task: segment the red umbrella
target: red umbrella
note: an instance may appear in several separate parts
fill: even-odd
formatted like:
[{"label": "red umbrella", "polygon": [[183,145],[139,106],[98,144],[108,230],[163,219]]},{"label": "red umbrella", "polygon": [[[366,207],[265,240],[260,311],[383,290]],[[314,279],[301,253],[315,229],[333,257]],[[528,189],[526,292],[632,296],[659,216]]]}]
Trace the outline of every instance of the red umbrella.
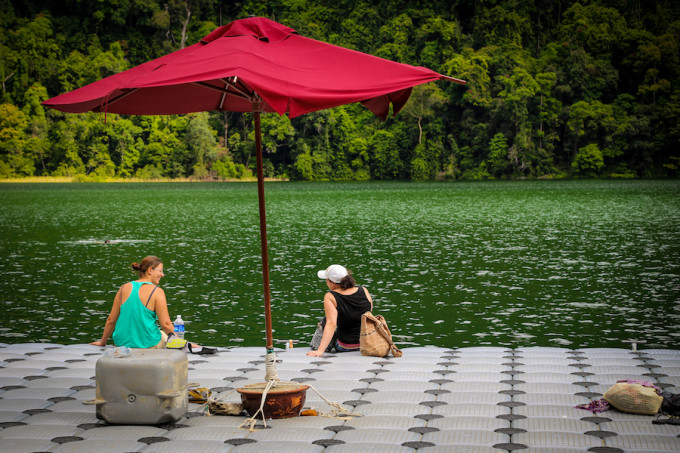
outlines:
[{"label": "red umbrella", "polygon": [[254,112],[262,258],[265,304],[266,346],[269,351],[273,349],[270,290],[260,126],[260,112],[288,113],[291,118],[310,112],[359,101],[383,120],[387,117],[391,103],[394,115],[406,104],[413,86],[437,80],[447,80],[462,84],[464,81],[439,74],[426,68],[398,63],[300,36],[292,29],[265,18],[258,17],[238,20],[216,29],[196,44],[45,101],[42,105],[66,112],[79,113],[90,111],[126,114],[177,114],[209,110]]}]

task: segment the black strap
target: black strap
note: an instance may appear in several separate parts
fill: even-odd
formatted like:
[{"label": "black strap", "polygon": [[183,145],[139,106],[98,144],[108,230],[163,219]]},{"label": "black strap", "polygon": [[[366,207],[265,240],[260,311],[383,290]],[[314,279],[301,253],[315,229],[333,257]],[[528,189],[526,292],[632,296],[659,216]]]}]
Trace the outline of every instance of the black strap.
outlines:
[{"label": "black strap", "polygon": [[154,289],[151,292],[147,301],[145,305],[145,307],[147,307],[153,294],[158,287],[154,285]]}]

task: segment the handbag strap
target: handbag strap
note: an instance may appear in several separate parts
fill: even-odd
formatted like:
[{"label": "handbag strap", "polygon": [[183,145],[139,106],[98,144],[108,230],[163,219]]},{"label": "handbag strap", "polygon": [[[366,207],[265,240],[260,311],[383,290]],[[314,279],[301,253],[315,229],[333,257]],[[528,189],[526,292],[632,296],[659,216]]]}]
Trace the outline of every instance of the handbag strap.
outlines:
[{"label": "handbag strap", "polygon": [[396,357],[401,357],[403,354],[394,343],[391,343],[390,346],[391,351],[395,358]]},{"label": "handbag strap", "polygon": [[158,287],[159,286],[154,285],[154,287],[149,296],[147,301],[145,305],[145,307],[147,307],[153,294]]}]

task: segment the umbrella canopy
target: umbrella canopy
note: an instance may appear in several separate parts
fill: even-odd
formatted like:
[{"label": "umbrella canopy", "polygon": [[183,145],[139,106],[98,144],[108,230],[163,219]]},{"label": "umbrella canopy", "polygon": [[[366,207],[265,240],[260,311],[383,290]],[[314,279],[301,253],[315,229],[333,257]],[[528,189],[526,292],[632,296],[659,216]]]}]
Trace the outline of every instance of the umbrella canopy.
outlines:
[{"label": "umbrella canopy", "polygon": [[98,111],[126,114],[174,114],[215,110],[252,112],[253,92],[261,99],[260,112],[288,113],[291,118],[314,111],[360,101],[377,115],[385,120],[392,102],[394,113],[398,112],[408,99],[412,86],[441,79],[463,82],[437,73],[429,69],[398,63],[300,36],[293,29],[265,18],[257,17],[238,20],[218,28],[194,45],[45,101],[45,106],[71,113]]},{"label": "umbrella canopy", "polygon": [[80,113],[89,111],[125,114],[160,115],[216,110],[254,113],[265,308],[265,317],[268,351],[273,349],[271,320],[269,271],[261,145],[260,112],[274,112],[294,117],[319,110],[359,101],[383,120],[388,116],[391,103],[394,115],[405,105],[414,86],[437,80],[447,80],[462,84],[464,81],[439,74],[429,69],[398,63],[300,36],[291,28],[262,17],[255,17],[235,21],[216,29],[198,43],[43,102],[44,106],[70,113]]}]

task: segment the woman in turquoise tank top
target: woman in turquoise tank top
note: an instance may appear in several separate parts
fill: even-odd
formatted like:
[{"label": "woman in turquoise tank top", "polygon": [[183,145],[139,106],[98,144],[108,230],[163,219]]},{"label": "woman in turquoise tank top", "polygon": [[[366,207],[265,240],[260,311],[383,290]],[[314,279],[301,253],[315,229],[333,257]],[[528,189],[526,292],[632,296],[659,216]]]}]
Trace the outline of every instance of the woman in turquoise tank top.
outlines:
[{"label": "woman in turquoise tank top", "polygon": [[119,289],[115,297],[112,309],[107,319],[101,340],[89,343],[96,346],[105,346],[112,335],[116,346],[125,346],[133,348],[164,348],[168,335],[172,333],[174,328],[169,315],[164,291],[158,285],[163,275],[163,265],[160,259],[154,256],[147,256],[139,263],[132,263],[132,269],[138,273],[140,279],[125,284]]}]

